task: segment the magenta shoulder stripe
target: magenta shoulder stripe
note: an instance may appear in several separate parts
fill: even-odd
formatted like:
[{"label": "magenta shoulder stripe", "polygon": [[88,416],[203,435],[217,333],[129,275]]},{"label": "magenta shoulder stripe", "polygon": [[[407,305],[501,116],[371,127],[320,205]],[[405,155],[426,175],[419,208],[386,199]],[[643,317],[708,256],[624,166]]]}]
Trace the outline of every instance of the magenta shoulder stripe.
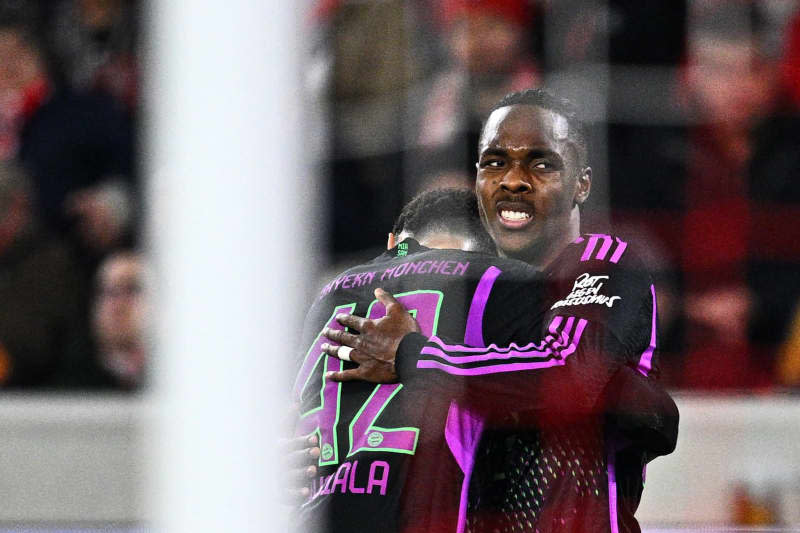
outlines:
[{"label": "magenta shoulder stripe", "polygon": [[[618,237],[614,237],[606,234],[589,234],[589,238],[582,255],[580,261],[587,261],[591,259],[601,260],[606,260],[608,254],[613,248],[614,250],[611,256],[608,260],[612,263],[618,263],[627,247],[627,242],[623,241]],[[584,238],[577,238],[575,243],[583,242]],[[595,250],[600,242],[600,246],[595,254]]]},{"label": "magenta shoulder stripe", "polygon": [[485,346],[482,329],[483,317],[488,298],[495,282],[497,278],[502,272],[499,268],[492,266],[485,271],[480,280],[474,293],[468,314],[464,340],[466,344],[473,346]]},{"label": "magenta shoulder stripe", "polygon": [[615,250],[610,259],[610,262],[615,264],[619,261],[622,256],[628,245],[627,242],[623,241],[616,237],[617,246]]}]

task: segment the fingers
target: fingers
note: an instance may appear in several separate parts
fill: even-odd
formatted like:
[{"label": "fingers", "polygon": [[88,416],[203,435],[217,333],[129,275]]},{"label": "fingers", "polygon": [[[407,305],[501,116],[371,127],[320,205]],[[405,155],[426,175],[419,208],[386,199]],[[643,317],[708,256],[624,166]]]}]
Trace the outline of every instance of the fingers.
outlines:
[{"label": "fingers", "polygon": [[388,309],[389,305],[394,304],[402,305],[388,292],[381,288],[376,288],[374,292],[375,297],[382,303],[383,303],[385,308]]},{"label": "fingers", "polygon": [[362,366],[357,368],[341,371],[335,371],[327,372],[325,376],[329,380],[337,382],[344,382],[357,380],[375,382],[364,375]]},{"label": "fingers", "polygon": [[290,505],[299,505],[311,495],[311,490],[308,485],[311,479],[318,474],[317,464],[320,453],[320,449],[318,445],[318,439],[316,435],[312,435],[279,440],[281,453],[290,467],[284,472],[286,490],[282,495],[283,502]]},{"label": "fingers", "polygon": [[307,487],[303,487],[299,489],[288,489],[285,494],[282,498],[283,503],[290,505],[299,505],[309,498],[311,494],[311,489]]},{"label": "fingers", "polygon": [[283,453],[287,453],[302,450],[310,449],[318,445],[318,440],[316,435],[312,435],[308,436],[304,436],[287,439],[280,439],[280,446]]},{"label": "fingers", "polygon": [[289,464],[298,467],[298,470],[308,471],[309,476],[313,476],[316,472],[316,467],[311,463],[316,461],[320,454],[320,447],[311,447],[291,452],[288,457]]},{"label": "fingers", "polygon": [[375,297],[383,304],[387,314],[401,312],[406,312],[407,310],[404,305],[394,298],[392,294],[378,287],[374,292]]},{"label": "fingers", "polygon": [[359,348],[359,343],[360,341],[359,336],[342,330],[334,330],[327,327],[323,329],[323,336],[337,343],[355,348]]},{"label": "fingers", "polygon": [[315,477],[317,473],[317,466],[310,465],[306,467],[291,469],[286,472],[288,478],[286,484],[288,489],[283,499],[285,503],[292,504],[300,503],[311,495],[311,490],[307,485],[311,479]]},{"label": "fingers", "polygon": [[356,315],[346,314],[338,314],[336,317],[337,322],[342,325],[357,331],[363,331],[366,323],[371,322],[367,319]]},{"label": "fingers", "polygon": [[337,350],[337,356],[340,360],[345,361],[351,361],[350,355],[353,351],[353,348],[346,346],[339,346]]},{"label": "fingers", "polygon": [[322,351],[328,355],[344,361],[351,361],[357,363],[362,362],[361,355],[360,353],[347,346],[333,346],[324,342],[321,346]]}]

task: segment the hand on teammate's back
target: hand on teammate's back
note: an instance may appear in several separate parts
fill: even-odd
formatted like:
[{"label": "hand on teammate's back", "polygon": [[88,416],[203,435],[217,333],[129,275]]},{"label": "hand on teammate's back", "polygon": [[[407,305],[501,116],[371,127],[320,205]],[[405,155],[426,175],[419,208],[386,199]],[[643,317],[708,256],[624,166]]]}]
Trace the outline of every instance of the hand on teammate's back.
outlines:
[{"label": "hand on teammate's back", "polygon": [[333,381],[361,380],[377,383],[389,383],[397,380],[395,365],[396,354],[400,343],[407,334],[420,331],[417,321],[408,313],[407,309],[390,294],[379,288],[374,291],[376,297],[386,310],[386,315],[379,319],[372,320],[352,315],[337,315],[337,321],[348,328],[360,332],[356,335],[345,331],[325,329],[322,335],[341,346],[322,345],[323,351],[329,355],[357,363],[358,367],[338,372],[331,372],[326,376]]},{"label": "hand on teammate's back", "polygon": [[[312,434],[278,439],[278,453],[284,459],[286,467],[282,473],[285,477],[283,485],[288,488],[282,495],[282,502],[287,505],[296,506],[301,504],[311,496],[310,480],[316,476],[318,472],[317,464],[320,453],[319,439],[317,434]],[[299,415],[300,404],[294,404],[287,410],[288,420],[295,421]]]},{"label": "hand on teammate's back", "polygon": [[287,459],[288,467],[284,473],[288,478],[284,484],[288,489],[284,494],[283,503],[290,505],[298,505],[307,499],[311,494],[308,481],[317,474],[317,462],[320,452],[316,435],[279,439],[280,454]]}]

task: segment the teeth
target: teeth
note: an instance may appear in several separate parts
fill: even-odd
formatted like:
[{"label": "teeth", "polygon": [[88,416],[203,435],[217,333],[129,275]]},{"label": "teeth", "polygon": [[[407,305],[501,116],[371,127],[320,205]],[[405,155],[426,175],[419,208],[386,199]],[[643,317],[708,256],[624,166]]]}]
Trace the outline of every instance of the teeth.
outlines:
[{"label": "teeth", "polygon": [[501,210],[501,217],[508,220],[517,221],[524,220],[530,218],[530,214],[524,212],[520,212],[508,210]]}]

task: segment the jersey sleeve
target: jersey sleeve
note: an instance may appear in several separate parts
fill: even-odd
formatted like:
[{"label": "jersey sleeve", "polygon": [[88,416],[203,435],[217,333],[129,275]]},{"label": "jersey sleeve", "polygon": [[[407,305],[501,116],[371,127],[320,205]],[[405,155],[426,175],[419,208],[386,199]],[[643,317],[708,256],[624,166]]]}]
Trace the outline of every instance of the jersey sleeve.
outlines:
[{"label": "jersey sleeve", "polygon": [[[636,250],[636,246],[616,236],[592,234],[583,236],[569,246],[557,260],[557,264],[551,273],[548,286],[547,317],[567,314],[585,319],[603,327],[614,340],[621,342],[621,349],[613,345],[613,356],[621,359],[624,363],[645,375],[658,376],[657,346],[658,342],[656,288],[647,269]],[[612,346],[607,349],[612,354]]]},{"label": "jersey sleeve", "polygon": [[549,412],[575,416],[596,413],[605,386],[617,368],[617,362],[606,358],[599,346],[606,338],[602,328],[581,317],[562,315],[551,317],[545,325],[549,280],[527,268],[502,265],[504,269],[489,267],[478,282],[469,308],[463,344],[436,336],[408,335],[401,342],[395,363],[400,380],[406,385],[436,391],[437,395],[445,394],[481,413],[489,424],[505,421],[509,412],[525,412],[536,416],[535,425],[541,425]]},{"label": "jersey sleeve", "polygon": [[647,451],[646,462],[657,456],[670,454],[677,444],[679,413],[677,406],[672,398],[662,386],[654,380],[644,376],[636,370],[627,366],[622,366],[610,380],[606,390],[606,411],[611,427],[615,428],[621,439],[622,448],[632,448]]},{"label": "jersey sleeve", "polygon": [[446,395],[482,414],[491,426],[505,423],[510,412],[525,412],[529,418],[526,423],[540,427],[563,417],[596,415],[603,412],[603,393],[610,379],[620,365],[605,358],[603,352],[595,348],[599,335],[588,321],[571,317],[560,317],[552,325],[551,333],[540,341],[519,345],[515,343],[505,346],[493,344],[483,348],[447,344],[445,340],[435,337],[429,339],[419,334],[408,334],[401,343],[396,362],[397,373],[402,382],[412,388],[423,388],[439,395]]},{"label": "jersey sleeve", "polygon": [[[651,295],[651,300],[635,297],[649,279],[641,271],[626,277],[611,269],[620,281],[611,285],[611,290],[635,288],[622,293],[627,306],[597,308],[561,305],[570,315],[553,311],[553,279],[546,282],[492,273],[491,269],[483,276],[493,275],[495,280],[482,312],[482,331],[476,332],[469,322],[463,345],[437,337],[426,338],[418,334],[408,335],[400,345],[396,365],[401,381],[421,383],[469,404],[492,420],[503,420],[509,411],[534,413],[534,423],[539,426],[552,412],[563,416],[605,414],[612,416],[627,437],[658,453],[675,440],[677,421],[673,425],[674,402],[660,386],[645,377],[655,343],[654,300],[652,284],[646,286]],[[646,337],[631,341],[634,326],[641,337],[643,328],[636,320],[625,320],[624,313],[650,314]],[[594,294],[602,294],[600,284]],[[497,341],[486,346],[486,340]],[[626,366],[630,372],[620,372]]]}]

